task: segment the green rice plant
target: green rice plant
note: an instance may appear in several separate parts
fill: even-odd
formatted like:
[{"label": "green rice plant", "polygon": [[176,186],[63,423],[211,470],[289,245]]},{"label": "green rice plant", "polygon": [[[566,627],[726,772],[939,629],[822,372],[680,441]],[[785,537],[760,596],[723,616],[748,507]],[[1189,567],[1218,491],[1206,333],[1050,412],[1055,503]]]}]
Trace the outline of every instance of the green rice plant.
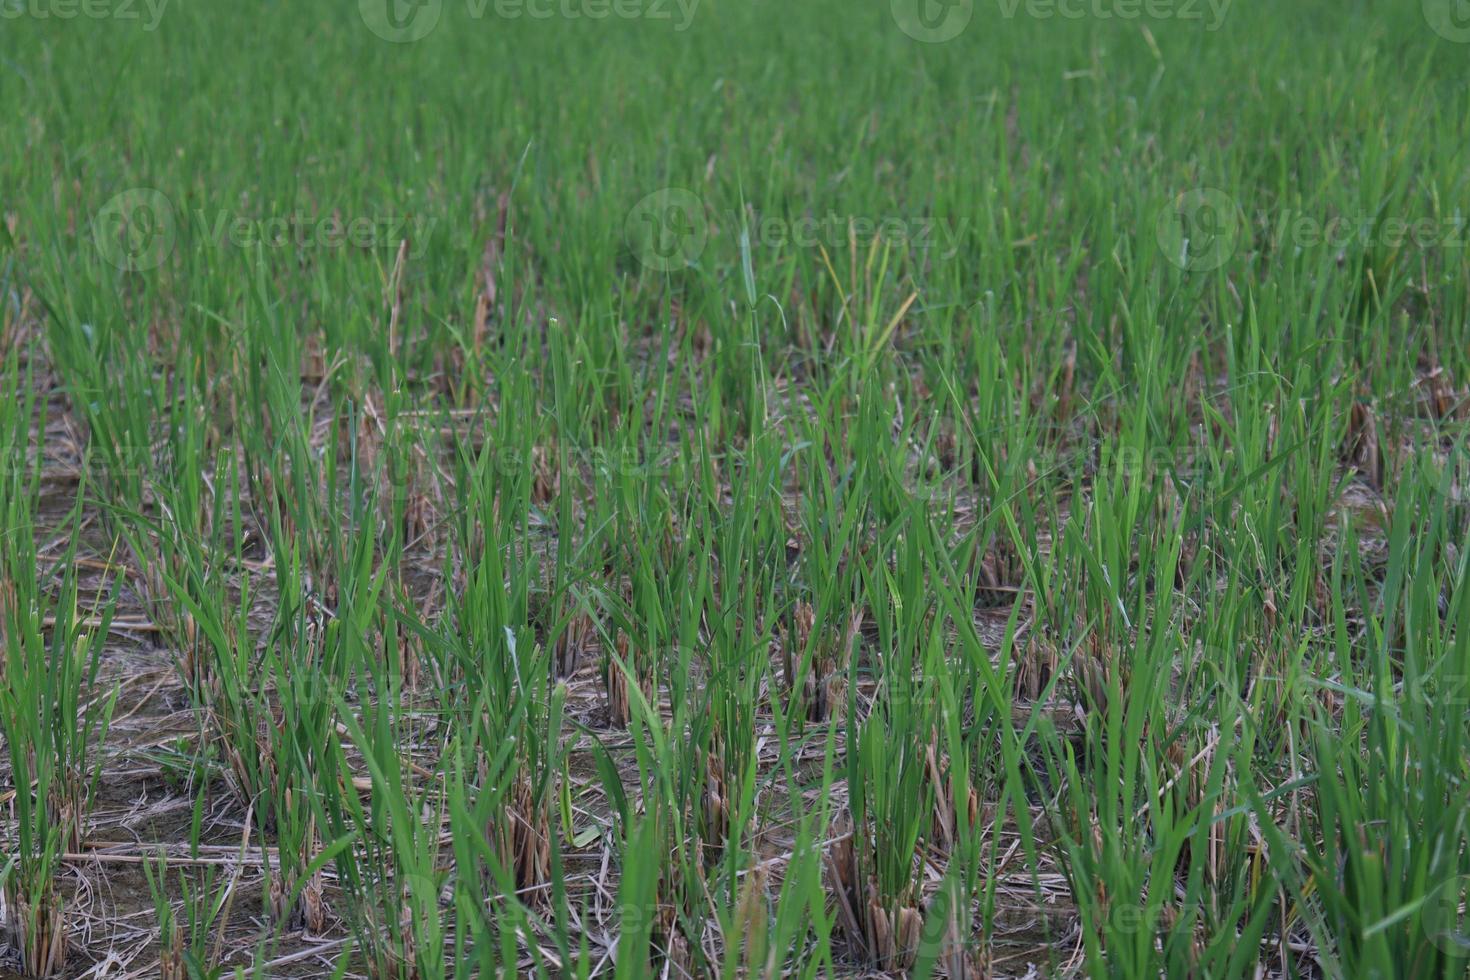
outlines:
[{"label": "green rice plant", "polygon": [[[490,446],[472,457],[461,446],[450,560],[461,568],[462,589],[449,595],[444,615],[432,623],[407,604],[385,612],[384,636],[413,633],[439,682],[430,703],[416,711],[404,703],[403,676],[398,664],[369,649],[354,653],[360,720],[343,723],[367,763],[368,744],[374,746],[368,803],[327,795],[322,812],[362,842],[339,859],[339,874],[351,895],[353,926],[374,970],[393,976],[465,974],[516,963],[531,935],[555,935],[560,964],[573,960],[568,922],[560,912],[549,925],[538,917],[558,881],[561,786],[566,777],[561,737],[564,690],[552,681],[551,654],[530,629],[531,585],[540,575],[537,562],[513,543],[526,534],[533,472],[501,464]],[[440,824],[450,828],[452,843],[441,856]],[[428,962],[447,941],[453,949],[447,961]],[[399,812],[394,802],[407,794],[415,803]],[[415,745],[412,763],[395,746]],[[344,754],[336,769],[357,763]],[[411,906],[413,917],[392,918]]]},{"label": "green rice plant", "polygon": [[[317,811],[326,831],[349,845],[337,849],[335,860],[346,911],[366,973],[381,978],[446,977],[444,917],[439,903],[446,879],[440,868],[440,829],[444,811],[438,783],[403,762],[396,736],[402,732],[392,700],[387,698],[355,710],[339,699],[338,712],[350,742],[362,752],[362,762],[369,774],[365,802],[340,741],[332,739],[322,764]],[[397,694],[395,687],[384,687],[384,695]]]},{"label": "green rice plant", "polygon": [[[328,610],[308,586],[302,556],[291,539],[279,543],[269,579],[250,571],[243,552],[247,526],[240,503],[238,468],[216,474],[226,493],[216,496],[208,538],[182,521],[160,527],[162,578],[171,599],[183,613],[177,638],[185,650],[178,667],[194,702],[200,728],[201,752],[221,762],[233,796],[249,811],[256,826],[270,833],[275,862],[269,865],[265,905],[280,928],[322,930],[327,922],[320,873],[307,869],[319,866],[323,828],[311,805],[321,764],[323,733],[333,728],[333,697],[345,688],[346,667],[337,610]],[[251,617],[262,590],[276,599],[276,609],[268,629],[259,633]],[[354,568],[372,555],[372,540],[360,538]],[[169,499],[164,509],[179,514],[192,512]],[[373,588],[382,589],[381,575]]]},{"label": "green rice plant", "polygon": [[[226,493],[217,497],[214,525],[221,533],[208,538],[191,532],[190,523],[182,522],[157,528],[162,544],[159,573],[172,603],[180,610],[176,637],[181,647],[178,668],[199,714],[201,734],[224,764],[232,790],[248,807],[271,785],[269,735],[271,720],[265,682],[269,675],[261,666],[250,618],[258,587],[257,578],[243,564],[244,521],[238,495],[228,496],[239,487],[235,469],[221,469],[217,475]],[[223,566],[227,560],[239,574],[227,575]]]},{"label": "green rice plant", "polygon": [[[1347,674],[1341,682],[1317,681],[1341,698],[1341,720],[1318,711],[1309,717],[1309,749],[1316,775],[1309,808],[1312,832],[1294,844],[1274,822],[1267,830],[1272,849],[1282,853],[1287,886],[1311,897],[1302,917],[1313,936],[1331,936],[1336,968],[1357,973],[1407,971],[1417,976],[1459,976],[1467,967],[1467,947],[1463,921],[1466,845],[1461,744],[1465,738],[1464,556],[1445,564],[1443,543],[1462,539],[1464,528],[1445,504],[1463,460],[1447,465],[1419,460],[1400,486],[1388,539],[1388,568],[1360,670]],[[1338,605],[1332,636],[1342,659],[1356,645]]]},{"label": "green rice plant", "polygon": [[[167,856],[161,850],[155,859],[142,864],[160,934],[158,973],[165,980],[215,980],[226,975],[224,940],[232,903],[233,887],[220,881],[218,866],[208,865],[196,875],[185,869],[176,869],[173,877],[182,900],[176,905],[171,899],[169,891],[170,871]],[[204,798],[202,792],[197,798],[191,830],[191,853],[196,858]]]},{"label": "green rice plant", "polygon": [[[463,740],[446,748],[444,788],[455,873],[452,882],[453,960],[458,975],[509,968],[529,952],[539,970],[587,973],[586,946],[574,949],[562,863],[562,839],[548,827],[544,842],[527,834],[522,814],[535,812],[517,754],[520,741],[502,737],[502,730],[525,733],[533,702],[523,698],[508,717],[486,710],[480,723],[470,726]],[[549,881],[523,886],[527,858],[539,859],[543,845]],[[559,714],[561,703],[552,706]]]},{"label": "green rice plant", "polygon": [[[366,527],[378,509],[374,494],[361,487],[355,458],[348,467],[347,516],[323,530],[317,541],[342,562],[333,566],[335,600],[330,607],[312,590],[304,556],[293,539],[278,545],[275,584],[278,591],[276,621],[266,637],[259,668],[269,694],[269,728],[264,748],[271,776],[262,788],[261,808],[274,834],[277,860],[266,892],[273,917],[281,928],[322,931],[327,918],[321,870],[334,854],[340,870],[356,868],[345,842],[369,849],[368,832],[380,848],[389,832],[382,819],[365,826],[362,809],[348,807],[358,793],[338,737],[339,723],[358,735],[351,744],[367,753],[357,720],[340,718],[342,702],[354,678],[368,704],[400,705],[403,691],[398,632],[384,615],[384,595],[394,562],[380,562],[374,537],[363,533],[343,541],[341,527]],[[371,720],[366,727],[377,739],[398,731],[383,720]],[[346,897],[360,910],[361,894],[353,887]],[[374,969],[388,969],[388,960],[373,954]],[[368,648],[367,637],[381,636],[379,649]],[[385,767],[393,761],[382,755],[375,761]],[[390,531],[390,544],[401,540]]]},{"label": "green rice plant", "polygon": [[[160,855],[156,869],[150,864],[144,865],[146,879],[153,898],[155,916],[160,932],[160,958],[158,966],[159,976],[168,980],[192,980],[196,978],[215,978],[223,975],[223,968],[203,965],[208,961],[200,957],[209,955],[202,948],[207,942],[207,924],[203,943],[195,928],[197,921],[191,921],[187,929],[178,922],[178,915],[163,889],[162,882],[166,881],[167,867],[165,859]],[[192,897],[181,877],[181,884],[186,896],[185,910],[191,909],[188,899]]]},{"label": "green rice plant", "polygon": [[79,546],[79,510],[71,511],[65,549],[53,564],[39,556],[35,539],[34,506],[39,466],[15,467],[4,474],[4,509],[8,530],[0,544],[0,732],[4,737],[10,790],[6,795],[14,837],[5,839],[0,883],[6,908],[5,927],[20,954],[23,972],[30,976],[55,976],[66,968],[69,942],[66,906],[56,880],[63,854],[79,852],[88,833],[91,809],[104,760],[102,749],[116,702],[117,689],[105,690],[98,681],[102,649],[115,607],[116,595],[97,596],[84,616],[74,560]]},{"label": "green rice plant", "polygon": [[[275,860],[267,866],[266,902],[271,919],[284,932],[303,928],[319,935],[327,924],[326,898],[317,858],[322,849],[323,826],[309,801],[320,791],[315,782],[327,766],[322,757],[332,751],[330,736],[323,746],[323,735],[334,730],[330,698],[340,689],[324,659],[334,640],[327,636],[311,634],[317,626],[304,617],[296,622],[279,623],[262,658],[260,678],[272,692],[264,707],[268,717],[259,748],[265,780],[252,800],[260,812],[262,827],[270,829]],[[333,633],[337,624],[332,622],[321,633]]]},{"label": "green rice plant", "polygon": [[131,309],[123,296],[104,290],[84,288],[63,260],[48,272],[43,289],[48,310],[46,351],[64,381],[70,405],[87,427],[97,489],[120,506],[135,512],[143,510],[155,461],[155,447],[166,438],[167,428],[158,424],[169,417],[169,385],[154,384],[149,353],[174,341],[151,335],[144,315],[159,298],[140,299],[140,307]]},{"label": "green rice plant", "polygon": [[923,524],[916,521],[888,531],[883,540],[893,551],[895,569],[890,570],[886,556],[861,570],[865,597],[877,624],[876,687],[873,708],[864,720],[851,715],[846,723],[848,812],[839,822],[827,860],[828,888],[837,904],[837,925],[858,957],[882,970],[899,971],[912,967],[920,951],[925,919],[916,858],[933,833],[936,788],[929,776],[935,724],[933,676],[942,662],[944,646],[934,606],[926,598]]},{"label": "green rice plant", "polygon": [[651,712],[647,703],[636,693],[631,731],[647,789],[640,801],[630,801],[617,775],[615,763],[605,753],[598,756],[604,791],[612,805],[621,871],[617,922],[621,937],[617,966],[618,976],[641,976],[652,970],[668,969],[689,972],[699,969],[704,957],[700,941],[704,928],[706,903],[702,894],[703,859],[695,823],[708,819],[704,814],[684,804],[688,797],[679,790],[686,775],[678,770],[662,781],[651,767],[653,760],[678,758],[668,730]]},{"label": "green rice plant", "polygon": [[912,966],[919,952],[924,920],[915,858],[933,811],[932,791],[927,788],[923,746],[906,708],[878,709],[856,733],[848,765],[849,815],[836,824],[834,841],[827,855],[828,889],[837,905],[837,926],[860,958],[885,971],[902,971]]},{"label": "green rice plant", "polygon": [[475,477],[483,489],[475,533],[484,537],[460,544],[468,567],[464,592],[451,601],[445,627],[453,631],[443,644],[454,669],[455,687],[443,709],[460,724],[468,745],[483,753],[476,763],[476,783],[485,793],[497,768],[490,763],[507,743],[518,747],[515,769],[505,777],[514,791],[484,831],[490,836],[502,865],[513,870],[517,891],[544,886],[549,872],[553,811],[560,796],[555,786],[561,774],[560,711],[556,709],[549,650],[537,643],[528,626],[529,584],[537,574],[528,556],[517,553],[516,534],[524,534],[529,498],[530,473],[497,474],[488,455],[480,459]]},{"label": "green rice plant", "polygon": [[[1085,728],[1079,745],[1047,726],[1041,730],[1047,783],[1062,787],[1050,819],[1080,917],[1089,972],[1100,975],[1176,972],[1239,975],[1256,964],[1276,893],[1261,883],[1264,854],[1253,853],[1237,782],[1261,775],[1254,732],[1248,726],[1238,666],[1226,618],[1218,622],[1207,613],[1198,629],[1209,640],[1197,665],[1193,639],[1181,646],[1172,592],[1146,589],[1146,583],[1176,582],[1183,537],[1153,532],[1149,487],[1155,497],[1167,473],[1103,467],[1094,485],[1084,522],[1074,517],[1060,543],[1081,597],[1056,606],[1076,624],[1062,633],[1068,652],[1061,665],[1070,673]],[[1123,442],[1142,450],[1144,433],[1125,424]],[[1078,618],[1073,602],[1088,611],[1089,620]]]},{"label": "green rice plant", "polygon": [[687,661],[694,655],[709,583],[713,534],[698,496],[672,482],[668,461],[657,448],[629,440],[602,446],[591,455],[589,495],[596,514],[588,517],[589,539],[581,551],[584,561],[595,562],[602,556],[604,626],[600,638],[602,649],[600,668],[612,726],[627,727],[634,712],[630,686],[637,686],[648,703],[660,704],[664,687],[671,705],[684,704],[694,683]]},{"label": "green rice plant", "polygon": [[[618,955],[618,971],[629,976],[654,967],[696,972],[714,969],[703,940],[714,925],[735,923],[742,903],[747,909],[742,928],[756,929],[751,895],[741,877],[749,870],[750,852],[745,836],[755,817],[755,728],[760,689],[768,669],[769,632],[751,632],[756,616],[753,596],[770,595],[774,587],[763,567],[746,559],[762,520],[750,510],[764,498],[759,477],[737,489],[736,519],[718,524],[690,520],[701,532],[677,539],[663,558],[663,541],[647,542],[631,556],[633,601],[626,629],[635,638],[630,656],[627,645],[609,652],[610,668],[623,675],[639,795],[630,800],[611,753],[597,749],[603,792],[611,805],[619,858],[633,880],[620,895],[620,911],[627,944]],[[718,604],[706,569],[683,579],[654,570],[667,560],[676,568],[699,569],[709,555],[745,580],[727,579],[722,585],[740,600],[731,607]],[[651,662],[668,676],[667,703],[659,686],[637,682]],[[671,622],[664,619],[666,608],[678,613]]]},{"label": "green rice plant", "polygon": [[[932,852],[944,856],[944,880],[927,902],[919,952],[912,967],[916,976],[930,976],[937,968],[952,977],[982,977],[988,974],[991,941],[998,902],[996,868],[1005,863],[1001,832],[1005,813],[1013,808],[1029,817],[1028,777],[1034,777],[1025,754],[1031,727],[1040,724],[1040,711],[1029,718],[1018,714],[1009,694],[1013,685],[1006,674],[1019,668],[1011,657],[1021,605],[1012,606],[997,665],[976,631],[972,610],[983,601],[977,594],[985,586],[958,573],[973,553],[962,546],[952,554],[937,553],[935,585],[944,619],[955,631],[954,645],[925,671],[933,710],[933,737],[926,749],[927,784],[934,804],[931,826],[924,832]],[[1037,861],[1035,832],[1028,819],[1020,819],[1017,833],[1030,861]],[[1047,701],[1045,687],[1034,701]],[[1060,679],[1052,677],[1047,686],[1054,687]]]}]

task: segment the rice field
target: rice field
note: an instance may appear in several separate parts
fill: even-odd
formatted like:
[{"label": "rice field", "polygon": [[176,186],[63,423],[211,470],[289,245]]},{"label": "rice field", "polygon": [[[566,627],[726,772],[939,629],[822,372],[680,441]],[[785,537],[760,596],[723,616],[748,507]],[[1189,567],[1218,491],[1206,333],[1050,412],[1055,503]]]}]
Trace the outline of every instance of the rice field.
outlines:
[{"label": "rice field", "polygon": [[0,698],[0,976],[83,978],[938,977],[1463,978],[1470,974],[1470,253],[1470,14],[1461,0],[890,0],[361,0],[351,3],[190,0],[0,0]]}]

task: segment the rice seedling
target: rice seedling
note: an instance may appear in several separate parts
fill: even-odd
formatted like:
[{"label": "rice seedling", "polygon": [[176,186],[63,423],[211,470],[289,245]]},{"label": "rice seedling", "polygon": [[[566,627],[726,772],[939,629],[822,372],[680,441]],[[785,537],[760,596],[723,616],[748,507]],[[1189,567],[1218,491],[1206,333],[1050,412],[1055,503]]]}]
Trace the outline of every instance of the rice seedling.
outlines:
[{"label": "rice seedling", "polygon": [[[115,591],[84,603],[73,562],[77,554],[79,511],[71,512],[64,550],[54,558],[41,556],[34,535],[34,507],[39,469],[34,464],[12,466],[4,477],[4,507],[8,529],[0,546],[0,723],[8,766],[7,819],[0,874],[0,897],[4,904],[3,925],[25,976],[60,976],[67,966],[71,927],[66,902],[58,882],[63,855],[80,851],[87,837],[117,692],[99,683],[102,647],[115,605]],[[7,459],[21,459],[19,444],[11,442]]]},{"label": "rice seedling", "polygon": [[142,864],[159,930],[159,949],[158,974],[166,980],[211,980],[227,975],[222,962],[225,954],[223,925],[228,922],[233,891],[221,882],[216,868],[210,865],[197,877],[177,868],[172,878],[182,899],[176,905],[170,898],[169,884],[171,879],[167,858],[161,852],[155,862]]}]

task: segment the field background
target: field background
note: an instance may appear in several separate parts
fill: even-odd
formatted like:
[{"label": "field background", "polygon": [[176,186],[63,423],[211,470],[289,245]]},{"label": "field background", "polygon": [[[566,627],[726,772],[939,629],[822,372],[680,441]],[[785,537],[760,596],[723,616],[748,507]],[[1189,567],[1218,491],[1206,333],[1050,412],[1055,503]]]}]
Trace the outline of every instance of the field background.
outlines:
[{"label": "field background", "polygon": [[1467,595],[1470,241],[1470,28],[1455,2],[932,4],[774,0],[399,6],[392,22],[378,3],[0,1],[0,896],[0,971],[87,977],[576,975],[1464,977],[1470,960],[1470,599]]}]

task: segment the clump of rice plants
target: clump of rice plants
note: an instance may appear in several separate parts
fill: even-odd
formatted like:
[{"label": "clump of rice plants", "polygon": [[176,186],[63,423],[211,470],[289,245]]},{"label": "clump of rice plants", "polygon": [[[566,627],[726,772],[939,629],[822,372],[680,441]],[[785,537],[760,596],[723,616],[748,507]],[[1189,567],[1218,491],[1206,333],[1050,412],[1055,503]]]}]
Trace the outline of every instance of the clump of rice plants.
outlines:
[{"label": "clump of rice plants", "polygon": [[0,543],[0,728],[8,764],[9,787],[1,804],[8,813],[0,880],[4,909],[3,928],[19,954],[25,976],[58,976],[67,968],[70,928],[66,902],[57,880],[63,855],[80,853],[89,831],[93,803],[103,764],[103,749],[117,694],[99,684],[100,657],[115,606],[115,592],[84,600],[74,564],[79,544],[79,512],[71,512],[64,550],[53,559],[40,556],[34,536],[37,468],[17,466],[4,473],[0,488],[7,530]]}]

